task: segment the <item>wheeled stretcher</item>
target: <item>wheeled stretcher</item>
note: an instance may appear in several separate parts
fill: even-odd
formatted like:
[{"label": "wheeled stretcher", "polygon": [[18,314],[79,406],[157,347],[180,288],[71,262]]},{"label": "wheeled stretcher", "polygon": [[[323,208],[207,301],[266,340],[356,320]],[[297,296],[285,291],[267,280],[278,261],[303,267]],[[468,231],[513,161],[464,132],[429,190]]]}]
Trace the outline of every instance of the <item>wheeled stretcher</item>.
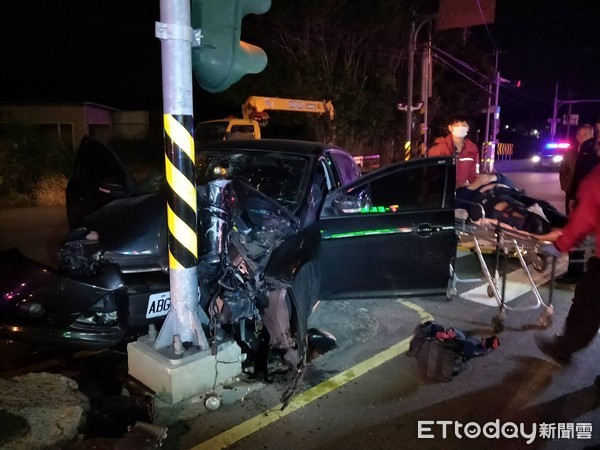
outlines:
[{"label": "wheeled stretcher", "polygon": [[[539,318],[539,325],[545,328],[552,324],[553,316],[552,302],[556,264],[556,257],[548,257],[540,253],[541,246],[550,242],[544,239],[546,235],[537,235],[517,229],[495,219],[489,219],[485,217],[485,213],[481,206],[481,218],[476,221],[470,220],[467,210],[457,209],[455,216],[455,227],[460,240],[471,242],[487,284],[487,296],[495,298],[499,308],[499,314],[492,319],[492,325],[495,331],[499,332],[503,330],[507,310],[527,310],[543,308]],[[507,263],[509,256],[517,258],[529,284],[535,300],[533,304],[523,307],[509,307],[505,301],[507,278]],[[547,268],[549,258],[551,267],[548,300],[544,302],[529,269],[530,263],[537,272],[544,272]],[[477,281],[481,280],[463,280],[458,277],[455,270],[451,267],[449,294],[457,294],[456,283]],[[484,249],[493,248],[493,264],[490,269],[484,257]]]}]

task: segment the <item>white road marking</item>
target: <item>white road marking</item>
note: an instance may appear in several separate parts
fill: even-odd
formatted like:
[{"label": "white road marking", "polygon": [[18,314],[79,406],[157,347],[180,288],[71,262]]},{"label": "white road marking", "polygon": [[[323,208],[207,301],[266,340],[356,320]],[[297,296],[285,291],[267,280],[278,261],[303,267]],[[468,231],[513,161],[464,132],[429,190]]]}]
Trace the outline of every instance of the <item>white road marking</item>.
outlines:
[{"label": "white road marking", "polygon": [[[529,281],[523,269],[519,267],[520,268],[508,274],[504,299],[505,303],[512,301],[525,294],[532,291]],[[459,294],[460,298],[464,299],[488,306],[497,307],[498,303],[494,297],[489,297],[487,293],[488,289],[487,281],[482,273],[481,278],[483,284],[468,291]],[[542,273],[535,271],[530,264],[528,267],[535,285],[539,287],[550,281],[551,275],[551,271],[550,266]],[[565,272],[569,261],[565,258],[561,258],[557,262],[554,274],[558,275]],[[497,279],[497,284],[499,292],[501,293],[502,285],[501,279]]]}]

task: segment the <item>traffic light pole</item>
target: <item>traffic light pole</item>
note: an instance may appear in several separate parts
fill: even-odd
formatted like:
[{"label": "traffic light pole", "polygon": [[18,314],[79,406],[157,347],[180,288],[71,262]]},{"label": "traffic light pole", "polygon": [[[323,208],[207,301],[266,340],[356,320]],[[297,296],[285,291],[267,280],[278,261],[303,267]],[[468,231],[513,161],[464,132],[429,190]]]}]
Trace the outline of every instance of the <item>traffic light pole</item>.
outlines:
[{"label": "traffic light pole", "polygon": [[167,205],[170,293],[171,308],[154,344],[155,350],[173,345],[174,354],[181,355],[184,351],[183,343],[192,343],[196,348],[207,349],[208,343],[203,331],[200,320],[197,266],[198,262],[197,209],[195,174],[195,153],[193,135],[193,112],[191,46],[195,39],[191,24],[190,0],[160,0],[160,22],[156,24],[156,35],[161,41],[164,133],[165,139],[165,171],[168,184]]},{"label": "traffic light pole", "polygon": [[586,103],[600,103],[600,99],[593,99],[571,100],[562,100],[562,101],[558,99],[558,83],[556,83],[555,94],[553,105],[553,117],[548,120],[551,124],[551,140],[553,143],[555,138],[556,132],[556,125],[561,121],[557,117],[558,109],[565,104],[569,105],[569,120],[570,122],[571,110],[571,105],[575,104]]}]

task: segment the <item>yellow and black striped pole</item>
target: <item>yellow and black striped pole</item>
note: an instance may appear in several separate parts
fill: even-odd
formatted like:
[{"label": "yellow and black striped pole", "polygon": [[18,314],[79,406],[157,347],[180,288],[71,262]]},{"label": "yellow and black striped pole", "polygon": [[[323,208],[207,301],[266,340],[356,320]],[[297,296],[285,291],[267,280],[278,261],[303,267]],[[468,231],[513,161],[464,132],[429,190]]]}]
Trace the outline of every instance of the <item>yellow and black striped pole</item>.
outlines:
[{"label": "yellow and black striped pole", "polygon": [[404,160],[406,161],[410,160],[411,156],[411,141],[407,140],[404,145]]},{"label": "yellow and black striped pole", "polygon": [[197,251],[198,245],[196,230],[197,214],[197,204],[195,182],[194,178],[195,170],[194,164],[195,158],[194,142],[190,130],[194,119],[190,116],[175,116],[165,113],[164,118],[165,144],[165,169],[168,186],[167,209],[169,253],[169,270],[178,270],[197,266],[198,258]]},{"label": "yellow and black striped pole", "polygon": [[193,135],[193,109],[191,48],[194,38],[191,26],[190,3],[185,0],[160,0],[161,20],[155,27],[156,36],[161,40],[165,152],[165,172],[168,185],[167,202],[170,297],[170,310],[154,344],[154,350],[172,345],[176,355],[184,352],[184,343],[191,343],[195,348],[208,349],[208,343],[200,321],[208,322],[206,316],[199,308],[198,267],[197,211],[195,172],[195,155]]}]

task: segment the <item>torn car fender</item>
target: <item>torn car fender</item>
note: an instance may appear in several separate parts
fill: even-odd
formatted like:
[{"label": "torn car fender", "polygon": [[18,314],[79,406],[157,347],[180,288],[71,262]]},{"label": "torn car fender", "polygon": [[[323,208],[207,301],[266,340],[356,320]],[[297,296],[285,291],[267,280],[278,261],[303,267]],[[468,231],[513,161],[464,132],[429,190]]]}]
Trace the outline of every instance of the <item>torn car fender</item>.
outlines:
[{"label": "torn car fender", "polygon": [[[63,316],[79,313],[89,308],[107,294],[123,288],[123,284],[119,271],[113,266],[105,266],[101,273],[92,277],[68,275],[55,269],[43,265],[32,260],[24,255],[18,250],[14,248],[0,253],[0,313],[4,321],[9,317],[20,317],[19,311],[24,303],[36,302],[43,306],[46,319],[56,314]],[[41,322],[45,318],[40,317]]]}]

